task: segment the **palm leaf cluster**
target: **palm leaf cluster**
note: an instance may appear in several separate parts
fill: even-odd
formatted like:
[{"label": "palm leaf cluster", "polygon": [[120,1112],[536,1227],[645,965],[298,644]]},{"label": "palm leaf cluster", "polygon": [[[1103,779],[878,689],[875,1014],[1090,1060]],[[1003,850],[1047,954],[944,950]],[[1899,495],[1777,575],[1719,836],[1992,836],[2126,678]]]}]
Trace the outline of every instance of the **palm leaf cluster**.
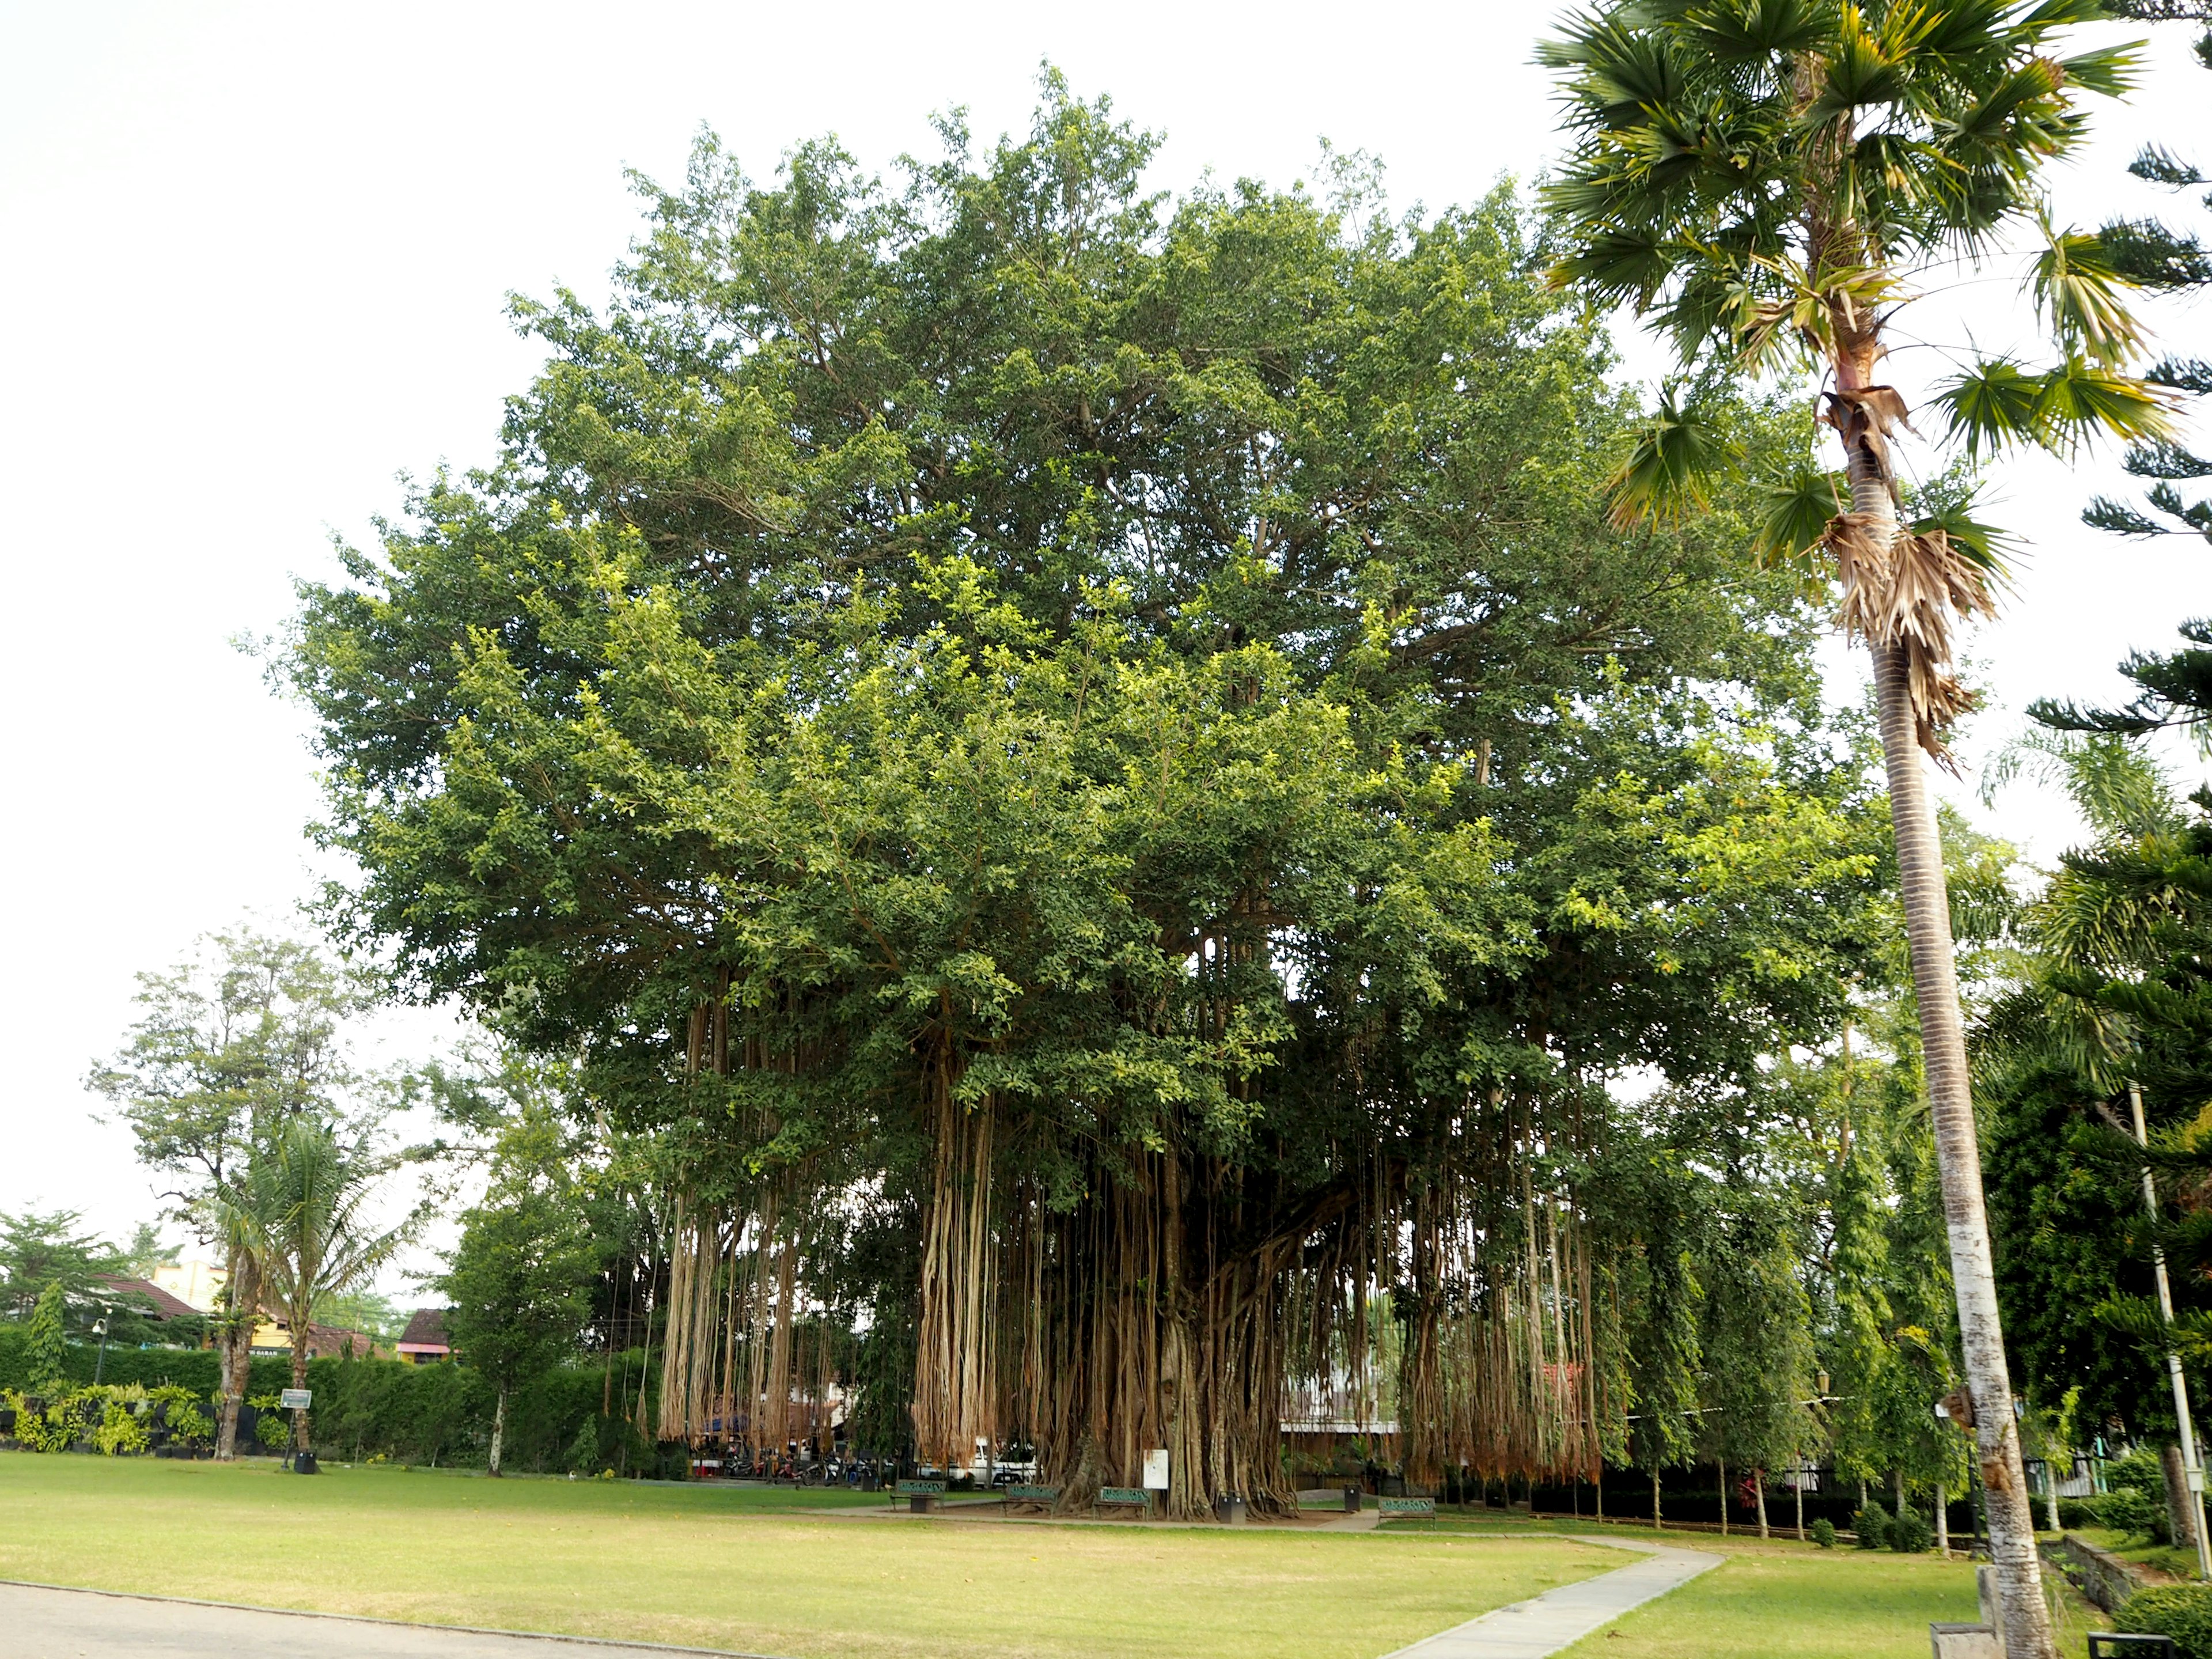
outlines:
[{"label": "palm leaf cluster", "polygon": [[[1697,386],[1723,373],[1824,370],[1832,380],[1822,416],[1845,447],[1844,477],[1803,469],[1763,484],[1771,507],[1757,538],[1763,556],[1797,562],[1820,552],[1845,586],[1844,622],[1875,644],[1905,649],[1920,742],[1941,758],[1942,727],[1971,702],[1948,668],[1955,621],[1990,610],[1997,563],[1991,541],[1926,523],[1896,538],[1859,517],[1872,503],[1844,496],[1863,485],[1901,496],[1890,442],[1911,421],[1901,394],[1877,380],[1893,314],[1946,273],[1998,259],[2022,234],[2034,242],[2021,279],[2056,349],[2049,364],[1971,356],[1935,392],[1941,430],[1974,459],[2018,445],[2069,452],[2098,433],[2156,445],[2171,435],[2171,390],[2125,372],[2146,342],[2129,303],[2136,284],[2098,236],[2052,223],[2039,188],[2040,169],[2077,149],[2087,131],[2081,94],[2124,92],[2135,49],[2111,45],[2065,54],[2060,34],[2101,15],[2094,1],[1630,0],[1583,14],[1540,51],[1558,73],[1574,151],[1547,199],[1568,245],[1552,276],[1601,305],[1632,307],[1662,329]],[[1741,448],[1716,423],[1717,399],[1671,388],[1613,477],[1616,518],[1628,523],[1703,504],[1706,477],[1741,465]]]}]

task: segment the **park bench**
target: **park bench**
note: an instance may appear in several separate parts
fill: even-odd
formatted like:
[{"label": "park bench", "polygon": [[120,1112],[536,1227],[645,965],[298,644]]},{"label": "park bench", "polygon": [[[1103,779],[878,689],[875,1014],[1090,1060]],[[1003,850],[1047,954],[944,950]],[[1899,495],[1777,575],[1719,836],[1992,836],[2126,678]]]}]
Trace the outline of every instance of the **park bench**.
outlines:
[{"label": "park bench", "polygon": [[901,1480],[896,1482],[893,1495],[892,1507],[896,1508],[896,1498],[908,1498],[910,1511],[918,1514],[928,1512],[933,1503],[941,1499],[946,1490],[946,1483],[941,1480]]},{"label": "park bench", "polygon": [[1433,1498],[1382,1497],[1376,1501],[1381,1518],[1387,1521],[1394,1517],[1425,1519],[1433,1523],[1436,1519],[1436,1503]]},{"label": "park bench", "polygon": [[1015,1504],[1034,1504],[1049,1508],[1057,1502],[1061,1489],[1056,1486],[1012,1484],[1000,1489],[1005,1509],[1009,1512]]},{"label": "park bench", "polygon": [[1100,1488],[1095,1502],[1095,1507],[1131,1507],[1142,1509],[1149,1515],[1152,1506],[1152,1494],[1146,1489],[1104,1486]]}]

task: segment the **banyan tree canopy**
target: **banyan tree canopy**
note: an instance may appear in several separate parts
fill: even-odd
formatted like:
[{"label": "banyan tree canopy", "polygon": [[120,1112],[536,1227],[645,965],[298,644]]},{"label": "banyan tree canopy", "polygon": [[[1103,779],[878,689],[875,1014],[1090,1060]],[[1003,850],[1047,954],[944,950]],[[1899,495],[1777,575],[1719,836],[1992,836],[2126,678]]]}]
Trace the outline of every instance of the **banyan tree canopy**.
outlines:
[{"label": "banyan tree canopy", "polygon": [[[1140,187],[1155,142],[1048,82],[1033,134],[982,150],[948,123],[944,158],[887,186],[829,144],[805,146],[758,185],[704,140],[681,188],[642,187],[650,218],[602,310],[570,295],[516,308],[548,362],[509,409],[497,466],[431,483],[338,582],[306,586],[289,665],[328,759],[328,837],[359,863],[343,913],[425,995],[461,1000],[517,1042],[580,1054],[592,1107],[654,1137],[673,1217],[659,1430],[777,1444],[840,1383],[942,1464],[988,1441],[1027,1443],[1068,1491],[1136,1482],[1146,1449],[1169,1448],[1176,1513],[1236,1492],[1264,1509],[1295,1504],[1279,1450],[1285,1401],[1392,1428],[1409,1474],[1585,1472],[1620,1435],[1628,1383],[1608,1286],[1637,1237],[1607,1221],[1589,1173],[1619,1120],[1607,1085],[1632,1069],[1720,1095],[1755,1087],[1761,1059],[1832,1021],[1878,884],[1856,753],[1821,720],[1796,579],[1752,569],[1732,503],[1681,531],[1617,532],[1601,495],[1633,402],[1608,384],[1602,334],[1542,286],[1540,238],[1507,185],[1468,210],[1394,220],[1352,169],[1312,190],[1205,186],[1171,202]],[[1777,466],[1804,453],[1808,431],[1778,416],[1765,427]]]}]

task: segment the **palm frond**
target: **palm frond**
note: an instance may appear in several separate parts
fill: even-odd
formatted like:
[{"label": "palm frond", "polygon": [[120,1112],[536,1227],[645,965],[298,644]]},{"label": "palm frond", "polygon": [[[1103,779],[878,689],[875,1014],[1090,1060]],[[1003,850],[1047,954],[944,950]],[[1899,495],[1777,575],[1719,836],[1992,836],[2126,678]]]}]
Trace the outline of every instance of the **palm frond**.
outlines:
[{"label": "palm frond", "polygon": [[2035,257],[2027,283],[2038,308],[2063,343],[2110,368],[2125,361],[2142,349],[2145,333],[2130,309],[2126,296],[2136,286],[2117,269],[2111,256],[2096,235],[2073,229],[2059,230],[2046,218],[2040,220],[2045,243]]},{"label": "palm frond", "polygon": [[1662,391],[1653,420],[1633,434],[1624,459],[1607,482],[1613,525],[1625,529],[1673,520],[1686,509],[1707,505],[1712,483],[1733,471],[1738,461],[1738,446],[1693,404],[1681,401],[1674,387]]},{"label": "palm frond", "polygon": [[1771,566],[1796,562],[1822,543],[1831,520],[1848,509],[1841,474],[1818,469],[1807,464],[1787,474],[1762,480],[1756,488],[1763,509],[1753,550],[1762,564]]},{"label": "palm frond", "polygon": [[1964,438],[1969,459],[1978,459],[1984,450],[1992,454],[2022,443],[2039,442],[2039,410],[2042,387],[2041,379],[2007,356],[1984,359],[1939,386],[1931,402],[1944,412],[1952,434]]},{"label": "palm frond", "polygon": [[1891,519],[1848,513],[1831,520],[1826,540],[1843,578],[1844,597],[1838,619],[1847,631],[1877,647],[1903,649],[1917,741],[1930,757],[1954,771],[1957,769],[1943,735],[1976,702],[1952,671],[1956,621],[1995,614],[1990,568],[1955,545],[1941,528],[1924,532],[1900,530]]},{"label": "palm frond", "polygon": [[2069,453],[2094,437],[2114,437],[2138,442],[2172,440],[2176,434],[2176,404],[2170,392],[2141,378],[2118,374],[2075,356],[2043,376],[2037,419],[2043,447]]}]

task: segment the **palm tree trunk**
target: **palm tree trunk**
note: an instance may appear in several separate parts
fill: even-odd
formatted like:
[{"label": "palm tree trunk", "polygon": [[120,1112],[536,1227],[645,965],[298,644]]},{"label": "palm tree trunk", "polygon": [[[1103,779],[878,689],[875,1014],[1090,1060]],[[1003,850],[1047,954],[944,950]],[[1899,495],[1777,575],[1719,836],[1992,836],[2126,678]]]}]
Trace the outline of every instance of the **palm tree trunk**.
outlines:
[{"label": "palm tree trunk", "polygon": [[491,1478],[501,1478],[505,1406],[507,1388],[502,1383],[496,1390],[495,1412],[489,1449],[488,1475]]},{"label": "palm tree trunk", "polygon": [[[292,1388],[305,1390],[307,1378],[307,1346],[311,1330],[305,1318],[295,1317],[293,1322],[291,1368]],[[295,1455],[309,1450],[310,1430],[308,1412],[302,1410],[294,1413],[293,1449]]]},{"label": "palm tree trunk", "polygon": [[[1996,1300],[1942,852],[1909,696],[1905,650],[1890,644],[1875,648],[1875,685],[1899,875],[1968,1389],[1973,1405],[1978,1459],[1986,1492],[1991,1553],[2001,1592],[2007,1659],[2052,1659],[2056,1653],[2041,1580]],[[1876,481],[1880,508],[1873,510],[1856,477],[1853,495],[1860,511],[1890,511],[1887,484]]]},{"label": "palm tree trunk", "polygon": [[239,1419],[250,1376],[252,1341],[259,1315],[260,1285],[257,1262],[248,1250],[234,1247],[230,1251],[226,1282],[229,1310],[220,1339],[222,1344],[222,1391],[215,1455],[217,1461],[234,1461]]},{"label": "palm tree trunk", "polygon": [[1652,1524],[1655,1530],[1660,1530],[1662,1527],[1661,1512],[1660,1473],[1656,1465],[1651,1473],[1652,1498]]}]

